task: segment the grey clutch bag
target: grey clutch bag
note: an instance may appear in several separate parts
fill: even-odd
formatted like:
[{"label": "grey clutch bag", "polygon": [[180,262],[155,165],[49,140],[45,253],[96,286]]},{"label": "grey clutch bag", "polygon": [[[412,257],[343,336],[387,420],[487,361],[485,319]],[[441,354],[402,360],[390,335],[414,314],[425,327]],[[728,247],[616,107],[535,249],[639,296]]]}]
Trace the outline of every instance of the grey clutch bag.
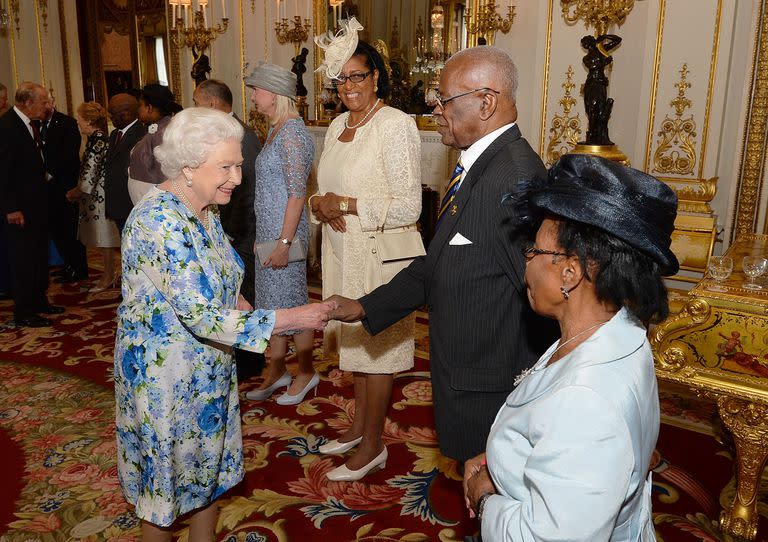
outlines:
[{"label": "grey clutch bag", "polygon": [[[262,267],[277,246],[278,241],[275,240],[262,243],[256,244],[256,256]],[[288,261],[291,262],[306,260],[306,248],[301,240],[296,240],[289,246]]]}]

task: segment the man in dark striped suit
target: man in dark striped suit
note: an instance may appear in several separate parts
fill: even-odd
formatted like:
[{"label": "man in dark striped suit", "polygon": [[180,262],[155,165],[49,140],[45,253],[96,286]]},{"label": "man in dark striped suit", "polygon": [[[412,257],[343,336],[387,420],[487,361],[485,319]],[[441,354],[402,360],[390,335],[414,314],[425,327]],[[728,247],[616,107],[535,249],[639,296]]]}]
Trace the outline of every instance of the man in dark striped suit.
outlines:
[{"label": "man in dark striped suit", "polygon": [[553,324],[534,315],[528,304],[524,279],[524,262],[521,251],[522,240],[514,240],[514,208],[501,202],[505,195],[518,191],[521,183],[546,174],[543,163],[521,134],[516,122],[517,68],[506,53],[494,47],[482,46],[461,51],[448,60],[440,80],[439,97],[434,111],[443,143],[461,151],[461,157],[442,202],[436,233],[425,257],[418,258],[395,278],[357,301],[333,296],[339,307],[331,316],[345,322],[361,320],[369,333],[376,334],[422,305],[428,305],[430,320],[431,373],[438,440],[442,454],[463,461],[483,451],[495,414],[513,388],[515,377],[534,362],[555,337]]}]

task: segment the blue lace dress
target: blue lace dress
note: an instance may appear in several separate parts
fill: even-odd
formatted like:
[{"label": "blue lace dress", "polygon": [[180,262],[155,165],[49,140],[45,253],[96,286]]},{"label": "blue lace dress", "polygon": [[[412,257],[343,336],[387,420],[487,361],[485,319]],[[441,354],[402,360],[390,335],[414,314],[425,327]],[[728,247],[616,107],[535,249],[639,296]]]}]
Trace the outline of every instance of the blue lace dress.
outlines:
[{"label": "blue lace dress", "polygon": [[[255,243],[261,243],[278,239],[282,230],[285,211],[289,197],[300,198],[305,196],[307,183],[314,157],[314,145],[310,135],[301,119],[288,119],[275,135],[274,139],[264,145],[255,162],[255,208],[256,226]],[[308,303],[306,261],[290,262],[285,269],[264,268],[257,261],[255,275],[255,301],[257,306],[267,309],[291,308]],[[301,216],[293,242],[301,242],[307,248],[309,230],[306,205]],[[287,331],[284,335],[294,334],[298,331]],[[272,136],[273,128],[269,130],[268,139]]]},{"label": "blue lace dress", "polygon": [[114,368],[119,481],[124,494],[137,516],[159,526],[170,526],[178,516],[209,504],[244,477],[236,372],[230,346],[262,352],[274,326],[275,312],[262,310],[234,311],[244,264],[232,248],[217,217],[210,215],[211,225],[207,232],[197,217],[172,194],[153,187],[144,199],[132,210],[125,227],[122,246],[122,302],[118,310]]}]

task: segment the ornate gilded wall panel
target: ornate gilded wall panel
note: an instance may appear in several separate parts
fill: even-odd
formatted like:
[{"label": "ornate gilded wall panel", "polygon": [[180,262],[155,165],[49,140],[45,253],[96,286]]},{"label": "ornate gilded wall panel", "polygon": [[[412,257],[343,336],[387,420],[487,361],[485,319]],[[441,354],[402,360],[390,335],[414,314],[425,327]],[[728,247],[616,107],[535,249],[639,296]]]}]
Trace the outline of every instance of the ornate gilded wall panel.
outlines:
[{"label": "ornate gilded wall panel", "polygon": [[546,165],[551,167],[562,155],[571,151],[576,145],[582,132],[580,114],[572,111],[577,102],[570,92],[577,86],[573,81],[574,72],[573,67],[569,65],[566,75],[566,80],[561,85],[565,92],[559,103],[561,107],[561,113],[553,116],[549,130],[550,135],[545,158]]},{"label": "ornate gilded wall panel", "polygon": [[691,108],[693,104],[686,96],[686,91],[691,87],[691,83],[686,79],[689,72],[686,62],[680,70],[680,81],[675,85],[678,89],[678,96],[671,100],[670,105],[676,110],[672,118],[668,113],[661,124],[661,128],[658,134],[659,138],[654,155],[652,173],[673,174],[684,176],[692,174],[696,163],[696,122],[692,113],[684,119],[683,115],[686,109]]},{"label": "ornate gilded wall panel", "polygon": [[548,4],[548,14],[546,36],[546,45],[545,54],[544,73],[542,85],[541,114],[539,153],[540,156],[545,156],[545,140],[547,121],[547,105],[550,65],[552,45],[552,33],[554,10],[554,2],[557,0],[551,0]]},{"label": "ornate gilded wall panel", "polygon": [[[700,3],[701,9],[693,10],[690,3],[659,1],[656,51],[651,85],[644,169],[657,174],[694,178],[705,178],[706,151],[720,40],[720,24],[723,8],[723,0],[716,0]],[[698,30],[698,39],[691,39],[690,34],[683,29],[694,25]],[[669,103],[674,112],[657,107],[659,103]],[[709,44],[709,48],[702,48],[704,44]]]},{"label": "ornate gilded wall panel", "polygon": [[762,225],[758,225],[759,203],[763,189],[766,151],[768,143],[768,134],[766,130],[766,119],[768,112],[768,0],[761,0],[759,14],[755,31],[755,40],[749,101],[743,137],[744,143],[739,168],[737,195],[734,202],[734,222],[732,230],[732,239],[744,233],[758,231],[768,234],[768,217]]},{"label": "ornate gilded wall panel", "polygon": [[65,82],[65,101],[68,114],[74,115],[75,111],[73,107],[73,99],[71,83],[69,53],[69,46],[67,38],[67,29],[64,10],[64,0],[58,0],[58,9],[61,44],[63,56],[63,70]]},{"label": "ornate gilded wall panel", "polygon": [[[43,86],[50,86],[46,78],[45,69],[45,56],[43,52],[43,40],[41,24],[40,6],[38,2],[34,2],[35,16],[35,23],[37,35],[37,41],[40,70],[40,81]],[[47,18],[46,20],[46,27],[47,25]]]}]

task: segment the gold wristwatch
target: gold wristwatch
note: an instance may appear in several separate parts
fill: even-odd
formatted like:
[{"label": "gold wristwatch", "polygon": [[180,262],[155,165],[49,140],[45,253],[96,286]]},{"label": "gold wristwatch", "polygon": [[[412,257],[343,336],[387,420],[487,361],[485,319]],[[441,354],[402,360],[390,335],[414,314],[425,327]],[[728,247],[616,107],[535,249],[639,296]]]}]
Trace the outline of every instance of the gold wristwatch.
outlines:
[{"label": "gold wristwatch", "polygon": [[289,246],[292,244],[292,243],[293,242],[286,238],[282,238],[277,240],[284,245]]},{"label": "gold wristwatch", "polygon": [[349,207],[349,196],[344,196],[339,203],[339,211],[344,215],[348,213]]}]

